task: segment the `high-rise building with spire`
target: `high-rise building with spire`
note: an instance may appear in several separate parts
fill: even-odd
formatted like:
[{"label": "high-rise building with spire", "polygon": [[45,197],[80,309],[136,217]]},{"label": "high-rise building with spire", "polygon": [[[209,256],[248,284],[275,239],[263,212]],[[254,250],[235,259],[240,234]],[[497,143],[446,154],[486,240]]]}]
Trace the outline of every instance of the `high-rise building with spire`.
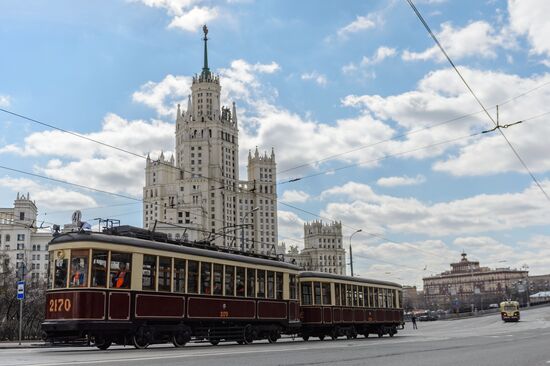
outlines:
[{"label": "high-rise building with spire", "polygon": [[219,246],[245,250],[265,254],[274,254],[279,252],[277,245],[276,166],[274,150],[261,154],[257,147],[248,157],[247,180],[239,181],[239,164],[238,123],[235,102],[229,107],[222,106],[220,98],[221,87],[219,77],[210,71],[208,63],[207,35],[209,30],[204,25],[204,61],[201,74],[194,76],[185,112],[177,106],[175,157],[166,158],[163,153],[155,160],[148,157],[146,163],[143,212],[143,222],[144,228],[168,233],[173,239],[208,240]]}]

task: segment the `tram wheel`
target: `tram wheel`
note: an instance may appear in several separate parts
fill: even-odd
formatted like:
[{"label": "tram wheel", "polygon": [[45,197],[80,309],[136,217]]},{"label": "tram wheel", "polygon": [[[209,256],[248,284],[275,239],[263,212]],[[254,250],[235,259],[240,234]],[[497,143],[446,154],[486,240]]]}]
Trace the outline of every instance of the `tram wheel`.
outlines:
[{"label": "tram wheel", "polygon": [[190,337],[188,333],[184,331],[180,331],[178,332],[172,336],[172,342],[175,347],[178,348],[184,347],[186,344],[190,339]]},{"label": "tram wheel", "polygon": [[212,339],[211,338],[210,343],[215,346],[219,344],[220,342],[220,340],[218,339]]},{"label": "tram wheel", "polygon": [[365,338],[368,338],[369,337],[369,333],[367,332],[365,332],[364,335]]},{"label": "tram wheel", "polygon": [[322,335],[318,336],[319,340],[322,341],[325,339],[325,335]]},{"label": "tram wheel", "polygon": [[137,349],[143,349],[147,348],[150,344],[149,337],[149,333],[145,328],[141,327],[140,327],[137,332],[133,335],[132,340],[133,346]]},{"label": "tram wheel", "polygon": [[98,336],[94,337],[94,344],[97,348],[101,350],[105,350],[109,348],[111,346],[112,342],[111,340],[105,337],[101,336]]},{"label": "tram wheel", "polygon": [[390,337],[394,337],[394,334],[396,334],[392,331],[390,331],[389,335]]},{"label": "tram wheel", "polygon": [[237,342],[236,340],[237,344],[242,345],[245,343],[243,340],[237,340]]},{"label": "tram wheel", "polygon": [[383,337],[384,334],[382,330],[379,330],[378,332],[378,336],[379,338]]},{"label": "tram wheel", "polygon": [[279,338],[279,334],[277,330],[274,330],[270,332],[267,338],[269,343],[273,343],[277,342],[278,338]]},{"label": "tram wheel", "polygon": [[244,329],[243,334],[243,343],[246,344],[252,344],[254,340],[256,337],[256,332],[254,328],[251,324],[247,324]]},{"label": "tram wheel", "polygon": [[303,335],[302,338],[304,341],[308,341],[309,339],[309,335]]}]

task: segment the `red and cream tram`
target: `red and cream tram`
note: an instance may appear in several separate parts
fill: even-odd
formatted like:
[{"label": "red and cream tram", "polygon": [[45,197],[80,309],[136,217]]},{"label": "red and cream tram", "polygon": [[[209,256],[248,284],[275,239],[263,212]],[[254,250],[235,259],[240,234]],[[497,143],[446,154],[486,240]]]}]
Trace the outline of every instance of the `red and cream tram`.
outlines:
[{"label": "red and cream tram", "polygon": [[82,232],[63,234],[56,237],[49,243],[51,276],[46,299],[46,317],[43,327],[46,339],[51,341],[90,340],[100,349],[106,349],[114,342],[118,344],[132,344],[138,348],[145,348],[151,343],[171,341],[177,347],[183,346],[191,339],[205,339],[214,344],[228,340],[249,344],[257,339],[267,339],[273,343],[284,333],[295,333],[299,332],[298,267],[269,257],[251,256],[203,248],[122,236]]},{"label": "red and cream tram", "polygon": [[327,335],[335,339],[342,335],[355,339],[359,333],[366,337],[370,334],[376,334],[380,337],[387,333],[392,338],[397,332],[397,328],[403,325],[402,292],[402,287],[396,283],[318,272],[301,272],[299,278],[301,298],[301,334],[304,340],[308,340],[311,335],[323,340]]}]

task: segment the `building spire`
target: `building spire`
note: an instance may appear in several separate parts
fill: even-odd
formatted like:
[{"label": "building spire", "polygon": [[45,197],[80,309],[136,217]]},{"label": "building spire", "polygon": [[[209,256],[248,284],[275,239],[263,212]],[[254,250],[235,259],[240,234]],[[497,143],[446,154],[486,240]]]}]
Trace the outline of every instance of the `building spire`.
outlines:
[{"label": "building spire", "polygon": [[206,78],[210,76],[210,71],[208,65],[207,45],[208,37],[207,39],[208,29],[206,25],[204,25],[202,29],[203,29],[204,36],[203,41],[204,39],[204,62],[202,72],[202,76]]}]

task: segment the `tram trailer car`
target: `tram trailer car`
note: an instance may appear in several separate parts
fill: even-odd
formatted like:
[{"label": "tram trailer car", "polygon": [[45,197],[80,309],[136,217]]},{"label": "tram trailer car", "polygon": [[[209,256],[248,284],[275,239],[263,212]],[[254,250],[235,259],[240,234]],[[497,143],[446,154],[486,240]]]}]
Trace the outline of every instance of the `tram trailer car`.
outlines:
[{"label": "tram trailer car", "polygon": [[192,339],[208,340],[214,345],[222,341],[234,341],[247,344],[259,339],[267,339],[273,343],[283,334],[297,334],[300,328],[298,292],[299,267],[272,258],[239,254],[190,246],[101,233],[80,232],[59,235],[49,243],[50,263],[49,287],[46,296],[46,314],[43,326],[45,339],[51,341],[92,341],[99,349],[107,349],[113,342],[119,344],[132,344],[137,348],[146,348],[150,343],[171,342],[177,347],[183,346]]},{"label": "tram trailer car", "polygon": [[322,340],[326,337],[337,338],[345,335],[348,339],[356,338],[358,334],[368,337],[370,333],[382,337],[385,333],[392,337],[397,333],[398,327],[403,327],[402,286],[395,283],[355,277],[351,277],[321,272],[301,272],[299,277],[301,300],[300,308],[301,328],[300,334],[306,342],[312,335]]}]

